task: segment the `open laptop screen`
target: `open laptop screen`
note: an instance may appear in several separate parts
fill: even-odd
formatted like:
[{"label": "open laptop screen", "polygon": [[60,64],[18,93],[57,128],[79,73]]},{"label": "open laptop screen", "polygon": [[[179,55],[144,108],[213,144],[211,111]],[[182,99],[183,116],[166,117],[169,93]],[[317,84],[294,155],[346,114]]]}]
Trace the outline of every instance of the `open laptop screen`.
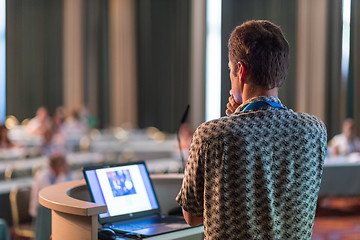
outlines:
[{"label": "open laptop screen", "polygon": [[99,219],[100,223],[119,219],[128,219],[137,215],[155,213],[159,213],[160,211],[152,185],[144,162],[138,162],[134,163],[100,166],[88,167],[83,170],[85,178],[89,187],[92,199],[95,203],[107,205],[108,213],[99,214]]}]

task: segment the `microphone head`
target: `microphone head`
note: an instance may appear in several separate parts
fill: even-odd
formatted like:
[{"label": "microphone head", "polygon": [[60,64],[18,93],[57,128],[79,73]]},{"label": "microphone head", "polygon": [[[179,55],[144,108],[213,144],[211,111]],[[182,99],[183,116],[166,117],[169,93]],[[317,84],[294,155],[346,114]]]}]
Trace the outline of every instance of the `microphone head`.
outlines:
[{"label": "microphone head", "polygon": [[188,114],[190,106],[189,104],[188,104],[186,109],[184,113],[183,114],[180,124],[180,125],[186,122],[186,121]]}]

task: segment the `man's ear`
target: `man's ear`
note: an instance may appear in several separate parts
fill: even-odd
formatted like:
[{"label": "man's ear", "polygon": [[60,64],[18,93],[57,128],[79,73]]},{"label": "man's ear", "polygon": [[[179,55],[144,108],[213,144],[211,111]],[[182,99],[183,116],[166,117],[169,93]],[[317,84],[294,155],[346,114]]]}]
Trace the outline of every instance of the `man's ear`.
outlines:
[{"label": "man's ear", "polygon": [[244,63],[240,61],[237,63],[238,67],[238,75],[241,83],[245,83],[246,79],[246,68]]}]

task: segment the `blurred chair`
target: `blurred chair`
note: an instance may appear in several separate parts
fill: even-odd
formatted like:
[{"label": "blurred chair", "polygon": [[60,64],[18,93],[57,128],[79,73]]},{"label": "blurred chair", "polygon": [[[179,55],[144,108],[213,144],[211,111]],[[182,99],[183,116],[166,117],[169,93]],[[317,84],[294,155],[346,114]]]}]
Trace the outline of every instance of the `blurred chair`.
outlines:
[{"label": "blurred chair", "polygon": [[32,222],[32,218],[29,214],[29,209],[30,195],[31,187],[15,187],[10,193],[10,202],[12,215],[12,219],[14,228],[14,239],[20,239],[23,237],[32,239],[34,236],[34,232]]},{"label": "blurred chair", "polygon": [[52,224],[51,215],[51,210],[41,205],[38,208],[37,212],[37,216],[35,222],[35,236],[34,240],[49,240],[51,235],[51,222]]},{"label": "blurred chair", "polygon": [[103,164],[108,164],[117,163],[117,158],[118,154],[115,152],[105,152],[103,153],[104,157]]},{"label": "blurred chair", "polygon": [[33,176],[35,176],[37,173],[39,171],[43,168],[45,167],[41,165],[36,165],[32,167],[31,174]]},{"label": "blurred chair", "polygon": [[8,167],[5,171],[5,179],[6,181],[10,181],[14,179],[22,178],[27,177],[31,177],[33,172],[33,169],[29,169],[19,168]]},{"label": "blurred chair", "polygon": [[80,149],[79,150],[83,152],[88,152],[90,149],[90,137],[88,136],[82,136],[80,140],[79,147]]},{"label": "blurred chair", "polygon": [[5,220],[4,219],[0,219],[0,239],[5,240],[10,240],[10,234],[8,228],[8,226]]}]

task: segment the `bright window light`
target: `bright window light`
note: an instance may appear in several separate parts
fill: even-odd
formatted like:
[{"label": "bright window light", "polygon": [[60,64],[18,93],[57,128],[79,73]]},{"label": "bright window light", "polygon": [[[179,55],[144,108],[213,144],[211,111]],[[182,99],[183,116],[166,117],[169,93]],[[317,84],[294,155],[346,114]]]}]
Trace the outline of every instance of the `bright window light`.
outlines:
[{"label": "bright window light", "polygon": [[343,81],[347,81],[349,69],[350,45],[350,25],[351,5],[351,0],[343,0],[343,22],[342,43],[342,59],[341,63],[342,71],[341,69],[342,75],[342,77]]},{"label": "bright window light", "polygon": [[206,42],[206,110],[205,115],[206,121],[220,117],[221,105],[221,40],[221,12],[222,0],[207,0],[207,12],[206,23],[207,27]]},{"label": "bright window light", "polygon": [[6,109],[6,57],[5,59],[6,53],[6,41],[5,37],[6,21],[6,0],[0,0],[0,123],[4,123],[5,119]]}]

